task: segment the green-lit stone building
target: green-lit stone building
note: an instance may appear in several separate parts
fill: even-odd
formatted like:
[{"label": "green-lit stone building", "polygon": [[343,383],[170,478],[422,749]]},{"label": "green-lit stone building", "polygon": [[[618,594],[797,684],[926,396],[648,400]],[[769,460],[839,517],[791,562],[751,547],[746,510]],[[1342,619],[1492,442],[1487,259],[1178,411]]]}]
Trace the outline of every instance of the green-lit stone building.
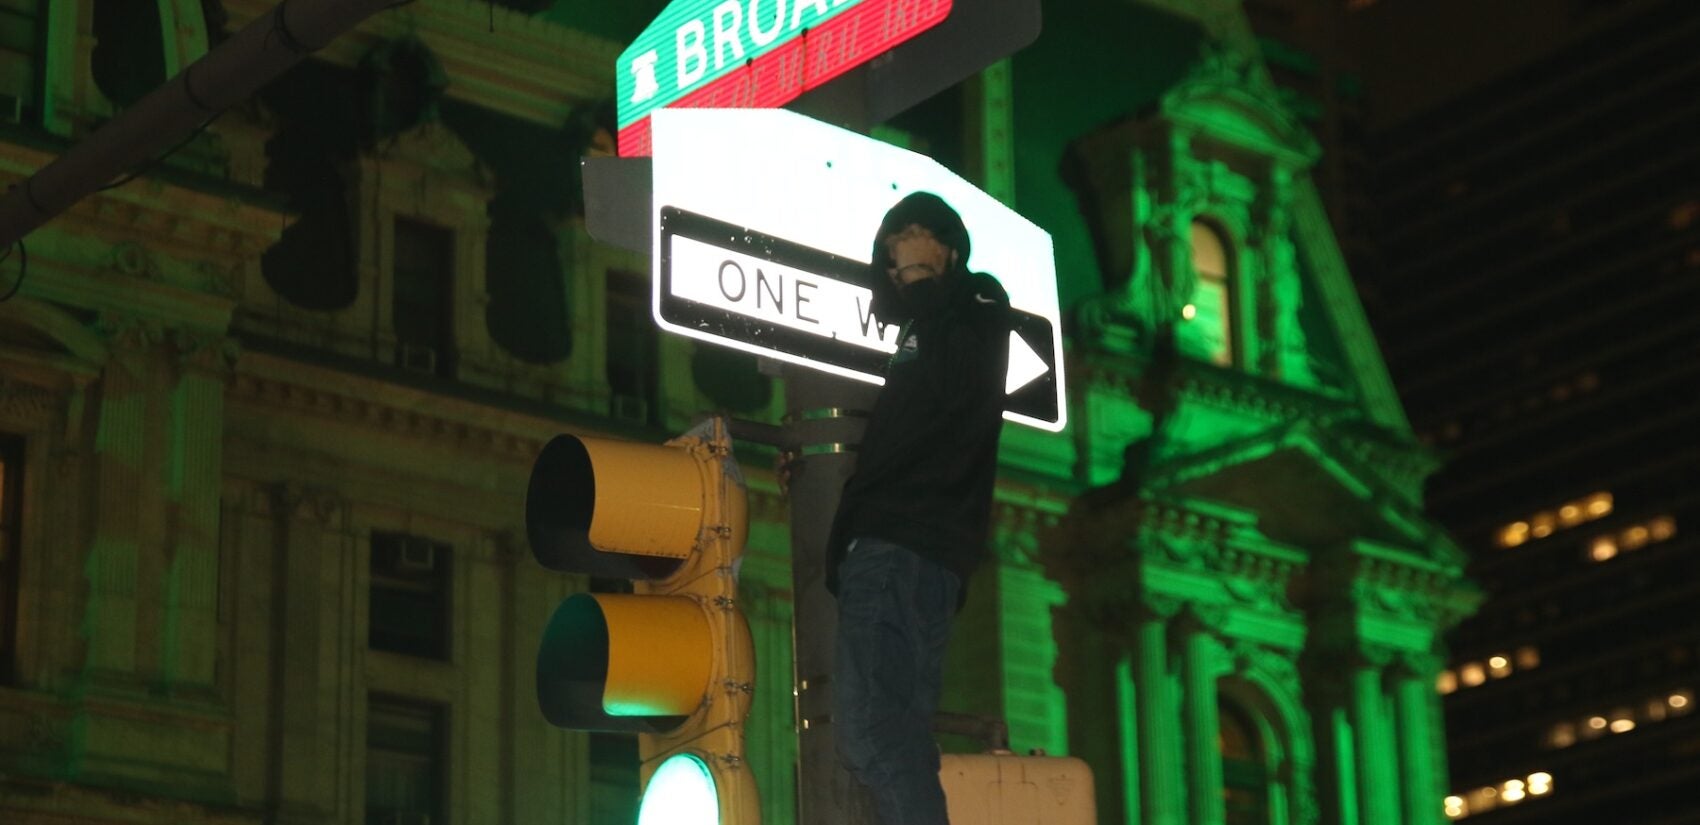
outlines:
[{"label": "green-lit stone building", "polygon": [[[576,158],[609,149],[613,58],[659,4],[420,0],[368,20],[131,183],[95,194],[29,238],[29,277],[0,313],[0,820],[27,823],[601,823],[631,821],[637,764],[629,740],[551,729],[532,703],[532,658],[548,613],[562,597],[597,583],[543,572],[525,552],[522,501],[530,459],[559,430],[659,441],[710,409],[774,421],[785,399],[750,359],[658,334],[649,319],[647,258],[596,244],[584,231]],[[1271,81],[1247,17],[1233,0],[1048,2],[1045,34],[1029,49],[880,127],[875,135],[931,154],[1054,233],[1067,327],[1071,427],[1059,435],[1007,428],[993,525],[995,562],[976,577],[950,655],[946,709],[1006,718],[1014,748],[1083,756],[1095,770],[1100,822],[1411,825],[1441,821],[1446,768],[1435,681],[1443,665],[1440,634],[1475,607],[1458,549],[1422,514],[1421,485],[1438,464],[1413,438],[1358,302],[1313,174],[1321,149]],[[20,179],[273,4],[268,0],[0,0],[0,181]],[[767,452],[745,453],[754,518],[741,588],[761,661],[748,752],[768,823],[795,822],[787,509]]]}]

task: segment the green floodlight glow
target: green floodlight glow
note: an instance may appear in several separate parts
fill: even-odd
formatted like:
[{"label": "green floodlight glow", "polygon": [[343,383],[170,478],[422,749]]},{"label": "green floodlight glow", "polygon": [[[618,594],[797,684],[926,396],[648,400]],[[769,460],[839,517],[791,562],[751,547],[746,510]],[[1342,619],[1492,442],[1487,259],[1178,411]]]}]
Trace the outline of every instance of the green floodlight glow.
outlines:
[{"label": "green floodlight glow", "polygon": [[691,754],[677,754],[665,760],[656,771],[645,788],[640,804],[638,825],[720,825],[718,794],[714,779],[707,764],[700,758]]}]

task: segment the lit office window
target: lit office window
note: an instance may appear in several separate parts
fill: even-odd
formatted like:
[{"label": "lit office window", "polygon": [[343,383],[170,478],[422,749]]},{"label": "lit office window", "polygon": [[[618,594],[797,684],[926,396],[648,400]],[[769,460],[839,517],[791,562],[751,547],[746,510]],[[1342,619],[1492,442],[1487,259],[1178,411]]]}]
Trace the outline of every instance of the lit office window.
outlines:
[{"label": "lit office window", "polygon": [[1612,712],[1609,730],[1613,733],[1625,733],[1635,729],[1636,725],[1633,711],[1627,708],[1620,708]]},{"label": "lit office window", "polygon": [[1585,497],[1565,502],[1555,509],[1540,511],[1524,519],[1511,522],[1496,531],[1495,542],[1499,547],[1510,548],[1519,546],[1529,541],[1548,537],[1559,531],[1601,518],[1611,513],[1613,506],[1613,497],[1609,492],[1599,492]]},{"label": "lit office window", "polygon": [[1537,539],[1547,537],[1553,533],[1557,526],[1557,520],[1552,512],[1544,511],[1534,515],[1530,520],[1530,536]]},{"label": "lit office window", "polygon": [[1676,525],[1674,517],[1668,516],[1663,516],[1648,522],[1652,541],[1664,541],[1674,537],[1676,530]]},{"label": "lit office window", "polygon": [[1532,646],[1524,646],[1517,649],[1515,655],[1515,662],[1517,669],[1522,670],[1532,669],[1540,665],[1540,655],[1538,649]]},{"label": "lit office window", "polygon": [[1518,546],[1526,542],[1529,537],[1530,525],[1523,521],[1515,521],[1500,530],[1498,542],[1500,546],[1508,548]]},{"label": "lit office window", "polygon": [[1530,670],[1540,665],[1540,654],[1535,646],[1522,646],[1511,652],[1492,654],[1483,661],[1472,661],[1444,671],[1437,678],[1436,686],[1438,692],[1444,695],[1463,689],[1479,686],[1490,680],[1504,679],[1517,672]]},{"label": "lit office window", "polygon": [[1616,532],[1595,537],[1589,545],[1588,557],[1595,562],[1604,562],[1616,557],[1622,553],[1637,550],[1649,545],[1669,540],[1676,532],[1675,518],[1666,514],[1644,522],[1631,525]]},{"label": "lit office window", "polygon": [[1608,712],[1591,714],[1576,719],[1560,721],[1549,728],[1544,740],[1547,747],[1556,749],[1569,747],[1580,741],[1587,741],[1617,734],[1625,734],[1647,725],[1686,715],[1692,711],[1692,690],[1686,689],[1660,693],[1649,697],[1638,705],[1617,707]]},{"label": "lit office window", "polygon": [[1549,795],[1553,792],[1553,776],[1549,773],[1540,770],[1523,777],[1511,778],[1497,784],[1485,786],[1445,797],[1443,805],[1446,816],[1451,820],[1457,820]]},{"label": "lit office window", "polygon": [[1205,221],[1194,221],[1191,226],[1191,245],[1194,268],[1198,276],[1198,283],[1190,303],[1183,307],[1183,318],[1190,324],[1200,325],[1199,333],[1212,362],[1222,366],[1232,365],[1235,342],[1229,255],[1226,244],[1220,232]]},{"label": "lit office window", "polygon": [[1673,230],[1680,231],[1688,228],[1700,220],[1700,201],[1689,200],[1672,208],[1668,215],[1668,225]]},{"label": "lit office window", "polygon": [[1645,546],[1649,542],[1650,534],[1646,527],[1642,525],[1638,525],[1625,529],[1621,534],[1620,545],[1626,550],[1635,550]]}]

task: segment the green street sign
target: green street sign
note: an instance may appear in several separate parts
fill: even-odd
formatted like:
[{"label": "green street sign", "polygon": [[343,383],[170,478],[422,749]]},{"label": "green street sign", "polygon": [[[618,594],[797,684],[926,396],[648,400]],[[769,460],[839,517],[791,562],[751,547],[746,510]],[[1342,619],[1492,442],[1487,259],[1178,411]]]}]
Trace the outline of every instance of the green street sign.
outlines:
[{"label": "green street sign", "polygon": [[952,10],[952,0],[674,0],[620,56],[616,74],[620,155],[648,155],[649,141],[648,117],[655,109],[672,106],[724,108],[777,108],[945,20]]}]

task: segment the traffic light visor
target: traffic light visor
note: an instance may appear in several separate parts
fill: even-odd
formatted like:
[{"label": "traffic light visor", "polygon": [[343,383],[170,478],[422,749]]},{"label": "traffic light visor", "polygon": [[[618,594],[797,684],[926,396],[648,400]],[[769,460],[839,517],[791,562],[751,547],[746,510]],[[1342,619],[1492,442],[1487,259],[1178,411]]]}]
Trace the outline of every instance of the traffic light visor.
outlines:
[{"label": "traffic light visor", "polygon": [[537,662],[537,695],[544,717],[557,726],[584,730],[662,732],[675,728],[701,705],[710,680],[713,645],[708,619],[698,601],[686,596],[639,596],[612,594],[576,594],[559,605],[544,633]]},{"label": "traffic light visor", "polygon": [[528,536],[535,558],[548,568],[610,578],[656,580],[670,577],[696,548],[703,532],[711,470],[689,450],[646,444],[561,435],[548,442],[535,463],[528,488],[526,514]]}]

